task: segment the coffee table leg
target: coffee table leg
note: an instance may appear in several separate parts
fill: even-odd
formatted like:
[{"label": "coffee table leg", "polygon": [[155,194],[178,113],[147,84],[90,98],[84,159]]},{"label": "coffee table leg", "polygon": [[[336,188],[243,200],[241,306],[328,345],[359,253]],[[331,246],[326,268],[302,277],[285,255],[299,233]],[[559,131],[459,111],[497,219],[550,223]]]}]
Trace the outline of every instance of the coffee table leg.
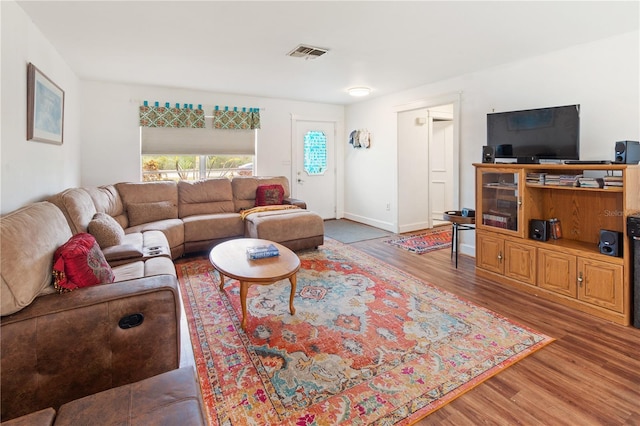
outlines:
[{"label": "coffee table leg", "polygon": [[222,292],[224,289],[224,275],[220,272],[218,271],[220,279],[220,283],[219,288]]},{"label": "coffee table leg", "polygon": [[295,315],[295,309],[293,303],[296,290],[296,286],[297,280],[295,272],[293,275],[289,277],[289,280],[291,284],[290,302],[289,305],[291,315]]},{"label": "coffee table leg", "polygon": [[241,303],[242,315],[241,328],[246,331],[246,322],[247,310],[246,301],[249,285],[249,283],[241,281],[240,284],[240,299]]}]

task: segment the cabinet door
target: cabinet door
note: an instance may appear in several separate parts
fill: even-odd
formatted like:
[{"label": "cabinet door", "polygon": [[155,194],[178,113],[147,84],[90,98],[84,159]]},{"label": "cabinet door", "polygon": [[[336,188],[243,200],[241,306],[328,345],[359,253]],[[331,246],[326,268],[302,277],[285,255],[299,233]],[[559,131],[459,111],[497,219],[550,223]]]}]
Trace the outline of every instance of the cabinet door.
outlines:
[{"label": "cabinet door", "polygon": [[578,258],[578,298],[584,301],[619,312],[623,312],[623,266],[584,258]]},{"label": "cabinet door", "polygon": [[554,251],[542,249],[538,249],[538,278],[537,282],[539,287],[574,298],[577,296],[577,288],[576,275],[577,260],[576,256]]},{"label": "cabinet door", "polygon": [[504,275],[532,285],[536,284],[536,247],[516,243],[509,241],[505,241],[504,246]]},{"label": "cabinet door", "polygon": [[487,168],[478,168],[476,178],[477,204],[476,208],[477,222],[478,227],[498,232],[524,237],[522,223],[522,200],[521,195],[523,170]]},{"label": "cabinet door", "polygon": [[504,264],[503,260],[504,254],[504,239],[481,233],[477,233],[477,245],[476,252],[477,266],[483,269],[501,274],[504,272]]}]

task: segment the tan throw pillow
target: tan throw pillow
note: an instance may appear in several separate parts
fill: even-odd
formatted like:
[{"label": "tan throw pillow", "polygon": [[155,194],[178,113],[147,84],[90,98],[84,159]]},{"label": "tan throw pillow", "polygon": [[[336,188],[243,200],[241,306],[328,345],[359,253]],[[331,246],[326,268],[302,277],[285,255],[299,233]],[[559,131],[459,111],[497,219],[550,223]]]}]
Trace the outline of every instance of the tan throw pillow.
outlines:
[{"label": "tan throw pillow", "polygon": [[87,229],[90,234],[94,236],[101,249],[121,244],[125,236],[124,230],[113,217],[105,213],[98,212],[93,217],[93,218],[88,225]]},{"label": "tan throw pillow", "polygon": [[177,218],[177,207],[171,201],[164,201],[160,202],[138,203],[131,203],[127,204],[127,212],[129,220],[129,226],[133,226],[168,219]]}]

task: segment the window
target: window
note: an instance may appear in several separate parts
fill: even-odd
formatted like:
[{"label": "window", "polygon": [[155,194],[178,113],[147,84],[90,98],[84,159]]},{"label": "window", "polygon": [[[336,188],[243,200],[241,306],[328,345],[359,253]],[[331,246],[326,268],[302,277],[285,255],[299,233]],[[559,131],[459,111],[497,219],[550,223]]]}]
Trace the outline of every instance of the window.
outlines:
[{"label": "window", "polygon": [[253,165],[254,157],[250,155],[168,155],[156,154],[156,155],[142,155],[142,167],[143,181],[180,180],[187,180],[191,181],[210,178],[223,177],[231,178],[238,175],[253,176]]},{"label": "window", "polygon": [[304,169],[308,175],[320,175],[324,174],[327,168],[327,148],[326,150],[327,140],[326,135],[320,131],[308,131],[304,137]]},{"label": "window", "polygon": [[208,119],[206,128],[165,128],[141,127],[141,165],[143,181],[172,180],[196,180],[220,177],[226,177],[231,178],[237,175],[253,175],[255,150],[255,146],[257,142],[257,130],[228,130],[212,129]]}]

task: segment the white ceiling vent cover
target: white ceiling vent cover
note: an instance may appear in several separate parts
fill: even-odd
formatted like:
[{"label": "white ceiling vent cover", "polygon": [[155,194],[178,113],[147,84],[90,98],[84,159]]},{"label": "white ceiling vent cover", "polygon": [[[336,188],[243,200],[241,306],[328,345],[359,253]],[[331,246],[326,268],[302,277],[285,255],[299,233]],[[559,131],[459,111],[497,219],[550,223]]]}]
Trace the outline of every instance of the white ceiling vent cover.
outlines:
[{"label": "white ceiling vent cover", "polygon": [[306,45],[301,44],[287,54],[288,56],[300,58],[310,59],[314,59],[323,55],[329,51],[327,49]]}]

